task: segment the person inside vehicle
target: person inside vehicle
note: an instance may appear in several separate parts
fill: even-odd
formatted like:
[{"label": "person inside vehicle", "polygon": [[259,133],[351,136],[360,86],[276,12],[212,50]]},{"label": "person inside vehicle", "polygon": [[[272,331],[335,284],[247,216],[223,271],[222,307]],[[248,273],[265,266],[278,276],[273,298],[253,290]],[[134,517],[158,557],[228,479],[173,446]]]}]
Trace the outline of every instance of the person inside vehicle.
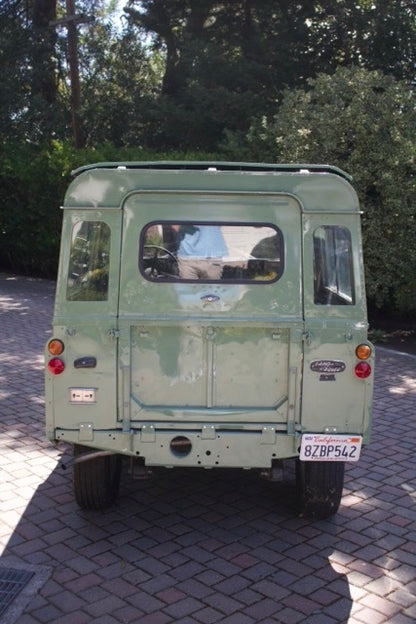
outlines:
[{"label": "person inside vehicle", "polygon": [[177,233],[178,239],[177,257],[179,273],[179,277],[186,280],[203,279],[214,280],[221,279],[223,268],[223,257],[227,255],[227,247],[220,227],[215,225],[173,224],[172,229]]}]

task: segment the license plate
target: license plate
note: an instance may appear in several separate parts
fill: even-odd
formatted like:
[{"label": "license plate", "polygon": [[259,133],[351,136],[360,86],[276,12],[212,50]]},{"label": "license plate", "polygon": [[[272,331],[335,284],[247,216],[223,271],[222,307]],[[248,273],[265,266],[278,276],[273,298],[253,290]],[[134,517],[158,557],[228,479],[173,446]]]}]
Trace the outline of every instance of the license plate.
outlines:
[{"label": "license plate", "polygon": [[358,461],[361,452],[362,436],[319,434],[303,434],[301,443],[300,458],[303,461],[336,461],[353,462]]}]

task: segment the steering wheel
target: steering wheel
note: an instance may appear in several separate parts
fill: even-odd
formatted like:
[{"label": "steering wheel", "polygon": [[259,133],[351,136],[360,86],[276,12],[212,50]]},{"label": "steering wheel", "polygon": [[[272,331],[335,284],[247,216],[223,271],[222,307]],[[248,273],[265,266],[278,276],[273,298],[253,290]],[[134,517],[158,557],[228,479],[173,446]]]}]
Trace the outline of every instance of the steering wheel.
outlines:
[{"label": "steering wheel", "polygon": [[[150,266],[145,269],[145,273],[149,278],[154,279],[164,275],[172,277],[177,277],[178,267],[177,258],[174,253],[163,247],[158,245],[143,245],[143,251],[147,250],[152,253],[151,262]],[[173,272],[165,272],[158,268],[158,262],[162,257],[167,255],[173,262],[173,266],[177,269]]]}]

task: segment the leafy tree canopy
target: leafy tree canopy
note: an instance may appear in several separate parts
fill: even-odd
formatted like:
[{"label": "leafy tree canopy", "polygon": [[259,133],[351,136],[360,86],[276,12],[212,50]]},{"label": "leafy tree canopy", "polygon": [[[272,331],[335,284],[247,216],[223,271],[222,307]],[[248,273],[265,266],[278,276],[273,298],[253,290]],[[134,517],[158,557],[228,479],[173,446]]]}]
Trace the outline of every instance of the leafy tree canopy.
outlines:
[{"label": "leafy tree canopy", "polygon": [[353,174],[364,211],[363,224],[368,295],[376,308],[416,310],[416,294],[414,276],[416,269],[416,222],[414,204],[416,193],[416,119],[415,92],[406,83],[384,75],[380,72],[354,68],[339,68],[333,75],[321,74],[309,80],[306,88],[286,91],[275,115],[271,118],[263,117],[255,120],[243,141],[238,135],[230,135],[226,147],[230,158],[241,157],[254,160],[307,163],[329,162]]},{"label": "leafy tree canopy", "polygon": [[[363,203],[369,297],[375,306],[414,310],[416,297],[413,281],[415,254],[414,210],[415,130],[414,80],[416,61],[416,0],[224,0],[125,0],[122,26],[115,22],[116,10],[124,0],[1,0],[0,5],[0,66],[3,84],[0,90],[0,263],[33,271],[47,241],[55,251],[59,234],[59,220],[55,212],[68,167],[84,160],[98,160],[100,154],[111,152],[115,160],[150,149],[154,154],[204,152],[237,159],[329,161],[353,173]],[[74,117],[81,128],[76,145],[85,145],[87,151],[70,149],[74,134]],[[73,67],[79,75],[79,103],[75,106]],[[56,260],[54,251],[42,271],[49,273]]]}]

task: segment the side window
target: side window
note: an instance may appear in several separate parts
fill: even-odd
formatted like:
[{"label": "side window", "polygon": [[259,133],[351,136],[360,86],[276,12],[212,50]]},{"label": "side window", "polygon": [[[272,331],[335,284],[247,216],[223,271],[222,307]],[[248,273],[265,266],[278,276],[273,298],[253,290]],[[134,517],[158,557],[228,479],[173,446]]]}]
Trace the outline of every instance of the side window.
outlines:
[{"label": "side window", "polygon": [[111,236],[110,228],[106,223],[98,221],[81,221],[74,226],[72,232],[67,285],[67,300],[76,301],[95,301],[108,300],[108,284]]},{"label": "side window", "polygon": [[231,224],[215,224],[182,222],[180,223],[150,223],[142,231],[139,255],[139,268],[144,277],[151,281],[194,281],[203,280],[207,281],[256,282],[273,282],[281,277],[283,269],[283,239],[281,231],[273,225]]},{"label": "side window", "polygon": [[314,235],[314,303],[320,305],[351,305],[355,303],[353,276],[351,237],[348,229],[340,226],[321,226],[315,230]]}]

